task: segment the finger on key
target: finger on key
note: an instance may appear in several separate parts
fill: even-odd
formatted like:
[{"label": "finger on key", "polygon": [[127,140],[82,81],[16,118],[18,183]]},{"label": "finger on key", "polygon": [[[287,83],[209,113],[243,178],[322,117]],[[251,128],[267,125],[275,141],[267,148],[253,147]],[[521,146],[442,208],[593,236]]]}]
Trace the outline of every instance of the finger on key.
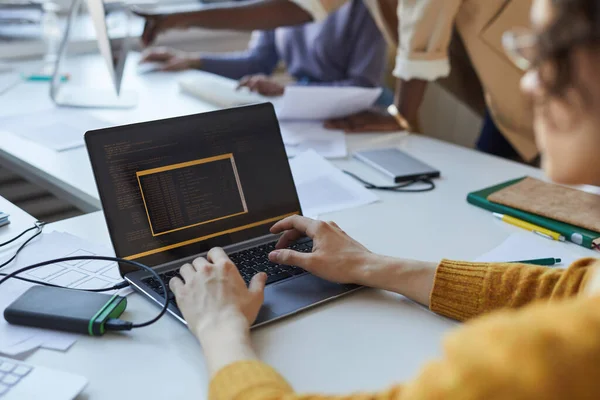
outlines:
[{"label": "finger on key", "polygon": [[284,232],[282,236],[279,239],[275,247],[277,249],[281,249],[285,248],[289,246],[299,239],[305,236],[304,235],[304,234],[296,230],[291,230]]},{"label": "finger on key", "polygon": [[179,278],[177,277],[173,277],[169,282],[169,286],[171,290],[175,295],[176,296],[178,296],[178,293],[184,285],[183,281]]},{"label": "finger on key", "polygon": [[196,270],[191,264],[187,263],[180,268],[179,274],[181,275],[185,282],[188,282],[193,276],[196,271]]},{"label": "finger on key", "polygon": [[286,249],[281,250],[275,250],[268,254],[269,260],[274,263],[286,265],[297,266],[310,271],[310,268],[312,268],[315,260],[315,255],[311,253],[303,253],[292,250]]},{"label": "finger on key", "polygon": [[316,229],[316,221],[303,216],[295,215],[286,218],[274,224],[270,229],[271,233],[276,234],[291,230],[296,230],[312,238],[314,236]]},{"label": "finger on key", "polygon": [[199,257],[195,259],[194,259],[192,263],[196,271],[201,271],[201,268],[205,266],[206,265],[210,264],[208,260],[204,257]]},{"label": "finger on key", "polygon": [[215,264],[222,264],[230,260],[229,258],[223,249],[219,247],[214,247],[209,251],[207,255],[207,259],[211,262]]}]

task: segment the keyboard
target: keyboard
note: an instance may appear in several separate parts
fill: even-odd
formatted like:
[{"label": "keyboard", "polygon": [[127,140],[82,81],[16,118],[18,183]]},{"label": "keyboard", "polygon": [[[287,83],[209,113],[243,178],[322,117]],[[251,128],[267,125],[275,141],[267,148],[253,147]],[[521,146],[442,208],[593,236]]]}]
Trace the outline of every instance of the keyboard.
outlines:
[{"label": "keyboard", "polygon": [[179,82],[179,86],[181,91],[199,99],[216,105],[222,107],[230,107],[271,101],[267,98],[244,88],[237,90],[238,82],[234,80],[206,72],[198,71],[194,71],[193,76],[182,78]]},{"label": "keyboard", "polygon": [[[276,242],[272,242],[263,245],[229,254],[230,259],[235,263],[244,281],[248,284],[254,275],[260,272],[265,272],[267,275],[267,285],[306,273],[303,269],[293,266],[274,264],[268,260],[268,254],[275,249]],[[175,269],[159,275],[163,281],[167,284],[168,296],[172,305],[176,306],[173,294],[168,287],[168,282],[174,277],[179,276],[179,269]],[[307,253],[312,252],[312,240],[307,238],[299,241],[288,247],[296,251]],[[154,277],[149,277],[142,280],[142,281],[163,297],[165,295],[162,289],[160,282]]]},{"label": "keyboard", "polygon": [[87,383],[87,379],[81,376],[76,375],[40,366],[35,366],[8,358],[0,357],[0,400],[18,400],[33,399],[56,400],[69,400],[75,398],[83,389]]},{"label": "keyboard", "polygon": [[18,363],[12,360],[0,358],[0,399],[5,395],[14,387],[25,377],[31,372],[33,368],[28,365]]}]

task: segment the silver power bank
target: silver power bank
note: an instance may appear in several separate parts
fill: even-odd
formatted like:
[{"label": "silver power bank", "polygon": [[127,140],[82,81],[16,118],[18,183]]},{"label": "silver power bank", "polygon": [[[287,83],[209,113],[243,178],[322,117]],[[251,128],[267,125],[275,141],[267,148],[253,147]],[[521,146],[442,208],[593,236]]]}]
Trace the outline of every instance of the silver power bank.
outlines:
[{"label": "silver power bank", "polygon": [[395,148],[386,148],[384,149],[379,149],[356,152],[354,157],[376,169],[392,179],[396,183],[426,178],[436,178],[440,176],[440,171],[418,160]]}]

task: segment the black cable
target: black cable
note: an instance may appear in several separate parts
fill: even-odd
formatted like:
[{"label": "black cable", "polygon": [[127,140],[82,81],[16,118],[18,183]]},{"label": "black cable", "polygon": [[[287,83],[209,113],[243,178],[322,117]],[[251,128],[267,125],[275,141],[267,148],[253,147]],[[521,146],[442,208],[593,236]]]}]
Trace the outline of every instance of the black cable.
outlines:
[{"label": "black cable", "polygon": [[[0,247],[5,246],[17,240],[27,233],[35,229],[39,230],[21,245],[16,251],[14,255],[11,258],[0,265],[0,269],[11,263],[23,249],[26,246],[34,239],[42,233],[43,228],[47,223],[40,221],[36,221],[34,226],[21,232],[19,235],[5,242],[0,244]],[[120,283],[107,288],[99,289],[91,289],[85,290],[92,292],[102,292],[121,289],[127,287],[129,284],[125,281],[120,282]],[[61,287],[63,286],[55,285],[50,283],[27,278],[16,276],[13,278],[26,282],[51,287]],[[7,273],[0,273],[0,276],[7,276]]]},{"label": "black cable", "polygon": [[37,232],[29,238],[18,248],[13,256],[8,260],[0,265],[0,269],[4,267],[13,261],[18,255],[25,246],[42,233],[45,223],[40,221],[36,221],[35,226],[24,231],[17,236],[6,242],[1,244],[0,247],[7,245],[13,242],[21,237],[28,232],[34,229],[37,229]]},{"label": "black cable", "polygon": [[[119,290],[125,288],[129,286],[129,283],[125,281],[121,281],[121,282],[112,286],[104,288],[98,289],[79,289],[84,291],[93,292],[100,292],[98,293],[115,290]],[[62,286],[53,284],[46,282],[22,277],[18,276],[14,276],[11,278],[30,283],[44,286],[60,288],[65,288]],[[9,274],[5,273],[0,273],[0,277],[5,277]]]},{"label": "black cable", "polygon": [[[128,330],[148,326],[158,321],[167,311],[169,303],[168,289],[165,282],[160,277],[152,268],[138,262],[115,257],[95,256],[76,256],[74,257],[67,257],[45,261],[19,269],[5,275],[0,281],[0,285],[9,279],[14,278],[19,274],[26,271],[56,263],[83,260],[90,260],[113,261],[131,265],[148,272],[159,281],[165,295],[164,303],[162,304],[162,308],[158,315],[150,320],[145,322],[136,324],[126,321],[116,319],[112,319],[110,324],[107,325],[107,329],[118,330]],[[69,290],[92,291],[100,291],[96,289],[87,290],[86,289],[64,288]],[[123,285],[122,283],[114,286]],[[40,231],[35,236],[39,235]],[[57,287],[61,286],[51,285]]]},{"label": "black cable", "polygon": [[15,237],[3,243],[0,243],[0,247],[6,246],[7,245],[17,240],[30,231],[36,229],[42,229],[46,222],[36,221],[34,226],[30,228],[25,230]]},{"label": "black cable", "polygon": [[[407,193],[418,193],[427,192],[431,191],[435,189],[435,183],[431,179],[424,177],[414,179],[401,183],[397,185],[389,186],[378,186],[371,183],[348,171],[343,170],[343,172],[358,181],[363,184],[365,188],[372,190],[378,190],[398,192]],[[420,183],[428,185],[424,188],[410,189],[404,189],[408,187]]]}]

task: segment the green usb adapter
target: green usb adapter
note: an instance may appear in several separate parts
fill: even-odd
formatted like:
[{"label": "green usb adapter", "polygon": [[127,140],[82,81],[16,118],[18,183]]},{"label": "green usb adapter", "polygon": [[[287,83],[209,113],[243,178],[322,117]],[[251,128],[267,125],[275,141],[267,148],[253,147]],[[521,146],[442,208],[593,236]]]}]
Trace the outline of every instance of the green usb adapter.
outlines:
[{"label": "green usb adapter", "polygon": [[4,310],[4,316],[6,321],[12,324],[86,334],[93,336],[102,336],[106,330],[120,330],[111,328],[111,324],[125,322],[116,319],[126,310],[127,302],[126,297],[63,288],[40,286],[34,286],[29,289]]}]

